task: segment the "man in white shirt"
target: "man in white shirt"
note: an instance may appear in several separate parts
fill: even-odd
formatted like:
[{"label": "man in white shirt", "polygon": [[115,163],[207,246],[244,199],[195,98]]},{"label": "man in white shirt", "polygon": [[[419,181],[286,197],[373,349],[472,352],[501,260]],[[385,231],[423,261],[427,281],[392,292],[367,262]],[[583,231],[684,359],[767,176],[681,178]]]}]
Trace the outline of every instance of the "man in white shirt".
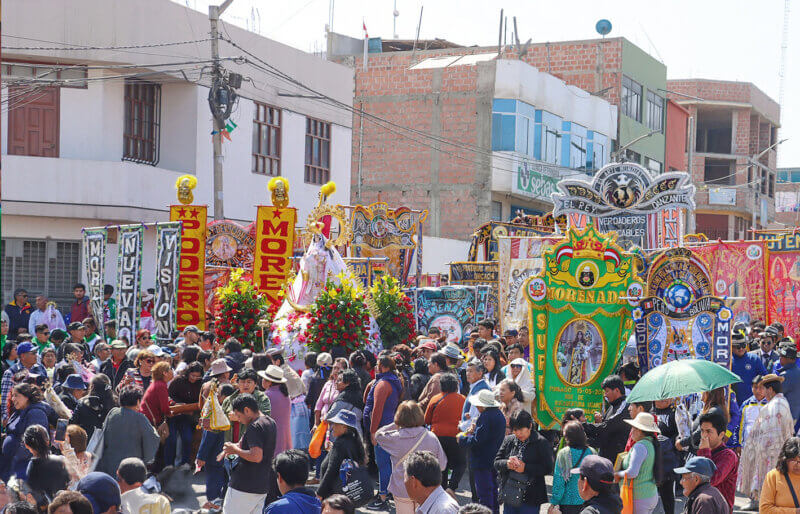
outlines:
[{"label": "man in white shirt", "polygon": [[41,324],[46,324],[51,330],[57,328],[66,329],[63,317],[57,309],[53,308],[48,313],[47,304],[48,300],[46,296],[42,295],[38,295],[35,300],[36,309],[31,313],[28,324],[28,333],[35,334],[35,327]]},{"label": "man in white shirt", "polygon": [[121,493],[121,512],[134,514],[144,512],[151,514],[171,514],[171,509],[169,501],[164,495],[149,493],[141,487],[146,477],[147,471],[142,459],[131,457],[122,460],[117,470],[117,479]]},{"label": "man in white shirt", "polygon": [[409,495],[416,507],[415,514],[458,514],[459,504],[441,486],[442,475],[440,464],[431,451],[417,451],[412,453],[406,458],[405,467],[404,484]]}]

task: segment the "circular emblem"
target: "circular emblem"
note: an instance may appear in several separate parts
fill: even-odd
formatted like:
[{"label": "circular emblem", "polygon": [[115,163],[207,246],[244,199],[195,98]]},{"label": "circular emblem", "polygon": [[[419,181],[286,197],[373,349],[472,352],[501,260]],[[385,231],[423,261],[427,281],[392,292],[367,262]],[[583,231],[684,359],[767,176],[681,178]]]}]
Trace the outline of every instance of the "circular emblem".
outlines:
[{"label": "circular emblem", "polygon": [[712,322],[711,316],[706,313],[704,313],[699,316],[698,317],[698,323],[702,328],[706,328],[711,326],[711,322]]},{"label": "circular emblem", "polygon": [[651,354],[655,354],[660,353],[661,349],[661,345],[659,341],[653,341],[649,344],[648,349]]},{"label": "circular emblem", "polygon": [[653,313],[649,318],[649,323],[651,327],[656,328],[660,327],[663,323],[663,319],[661,315],[657,313]]},{"label": "circular emblem", "polygon": [[752,369],[752,365],[750,363],[746,363],[745,365],[745,369],[748,370]]},{"label": "circular emblem", "polygon": [[544,299],[547,291],[547,287],[543,279],[539,278],[532,278],[528,284],[528,288],[527,288],[529,297],[534,301],[540,301]]},{"label": "circular emblem", "polygon": [[747,247],[746,253],[747,257],[751,260],[755,260],[759,259],[762,255],[762,249],[760,245],[753,244]]},{"label": "circular emblem", "polygon": [[461,341],[462,335],[462,325],[453,315],[445,314],[437,317],[430,322],[430,327],[437,327],[445,337],[447,342],[457,342]]},{"label": "circular emblem", "polygon": [[720,320],[725,321],[729,321],[732,317],[732,312],[731,310],[727,308],[723,308],[718,312],[718,316]]},{"label": "circular emblem", "polygon": [[696,356],[705,356],[709,354],[710,347],[709,347],[708,343],[704,342],[699,342],[695,347],[696,352]]},{"label": "circular emblem", "polygon": [[588,289],[594,286],[599,276],[599,271],[596,262],[587,260],[582,262],[578,265],[578,269],[575,277],[579,286],[584,289]]},{"label": "circular emblem", "polygon": [[672,307],[679,310],[684,309],[692,302],[692,292],[685,284],[678,282],[668,287],[665,293],[665,298]]},{"label": "circular emblem", "polygon": [[630,284],[627,290],[628,302],[631,306],[637,305],[639,301],[643,294],[643,286],[640,284],[635,282]]},{"label": "circular emblem", "polygon": [[379,216],[375,216],[371,222],[370,227],[370,231],[373,236],[380,239],[384,238],[389,232],[388,227],[387,221],[383,217]]},{"label": "circular emblem", "polygon": [[727,283],[722,279],[718,279],[715,283],[715,290],[717,294],[724,294],[727,290]]},{"label": "circular emblem", "polygon": [[211,246],[213,255],[220,260],[226,261],[233,258],[236,254],[238,244],[235,238],[227,234],[218,234],[212,241]]}]

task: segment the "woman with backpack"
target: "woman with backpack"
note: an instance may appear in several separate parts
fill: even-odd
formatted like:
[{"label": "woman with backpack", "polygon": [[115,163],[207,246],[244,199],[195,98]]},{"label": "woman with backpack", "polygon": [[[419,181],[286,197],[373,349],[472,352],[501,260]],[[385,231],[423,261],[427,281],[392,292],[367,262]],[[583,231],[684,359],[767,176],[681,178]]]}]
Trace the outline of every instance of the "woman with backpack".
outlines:
[{"label": "woman with backpack", "polygon": [[359,431],[358,422],[355,414],[347,410],[340,410],[337,415],[328,420],[334,437],[333,443],[321,465],[321,473],[319,486],[316,494],[321,498],[326,498],[333,494],[342,493],[342,483],[340,477],[340,469],[344,461],[350,459],[357,465],[361,466],[365,464],[366,456],[362,440]]},{"label": "woman with backpack", "polygon": [[[640,412],[634,420],[627,419],[623,421],[631,426],[631,435],[634,441],[633,447],[622,459],[622,470],[615,474],[618,479],[627,481],[632,489],[633,512],[644,514],[651,514],[658,505],[658,495],[657,484],[661,483],[663,469],[661,448],[657,437],[660,431],[653,415],[646,412]],[[628,502],[623,492],[623,502]]]},{"label": "woman with backpack", "polygon": [[573,468],[578,468],[586,455],[592,455],[596,453],[588,446],[586,435],[579,421],[569,421],[564,425],[563,434],[565,445],[556,455],[551,498],[550,503],[554,506],[558,506],[561,514],[578,514],[584,501],[579,494],[578,487],[579,475],[570,473]]}]

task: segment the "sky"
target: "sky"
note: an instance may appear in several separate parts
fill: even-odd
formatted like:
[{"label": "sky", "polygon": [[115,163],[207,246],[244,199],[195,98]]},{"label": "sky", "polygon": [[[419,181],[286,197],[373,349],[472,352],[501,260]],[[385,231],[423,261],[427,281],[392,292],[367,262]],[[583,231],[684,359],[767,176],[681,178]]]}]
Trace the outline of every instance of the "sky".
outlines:
[{"label": "sky", "polygon": [[[281,2],[262,0],[235,0],[221,18],[225,21],[259,33],[264,36],[305,51],[323,51],[325,47],[325,28],[333,5],[333,31],[355,37],[363,37],[362,22],[366,24],[370,37],[392,38],[394,5],[398,11],[397,32],[400,39],[414,39],[422,6],[421,39],[443,38],[458,44],[488,46],[497,44],[500,8],[508,18],[510,38],[512,17],[516,16],[521,41],[543,42],[595,38],[595,23],[602,18],[610,20],[613,27],[609,37],[625,37],[667,65],[668,79],[691,78],[719,79],[752,82],[777,102],[779,97],[781,50],[784,16],[784,0],[660,0],[566,0],[551,2],[512,0],[499,1],[462,0],[298,0]],[[778,147],[778,167],[800,167],[800,14],[800,0],[789,0],[791,7],[784,91],[779,139],[788,139]],[[209,0],[171,0],[207,14]]]}]

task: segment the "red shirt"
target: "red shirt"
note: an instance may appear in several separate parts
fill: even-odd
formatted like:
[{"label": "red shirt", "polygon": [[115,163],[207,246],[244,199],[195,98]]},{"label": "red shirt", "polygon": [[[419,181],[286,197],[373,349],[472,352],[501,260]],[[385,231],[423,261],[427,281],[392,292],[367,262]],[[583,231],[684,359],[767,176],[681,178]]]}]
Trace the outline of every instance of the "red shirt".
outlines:
[{"label": "red shirt", "polygon": [[76,300],[72,305],[70,313],[70,322],[81,322],[86,318],[90,317],[89,306],[89,299],[85,295],[81,301]]},{"label": "red shirt", "polygon": [[167,384],[161,380],[152,380],[141,402],[140,412],[146,416],[155,427],[165,421],[169,411],[169,396]]},{"label": "red shirt", "polygon": [[728,448],[723,444],[712,450],[708,449],[698,449],[697,456],[709,458],[713,461],[717,468],[710,481],[711,485],[717,488],[728,503],[732,511],[733,508],[737,479],[738,475],[738,458],[736,454],[733,450]]}]

